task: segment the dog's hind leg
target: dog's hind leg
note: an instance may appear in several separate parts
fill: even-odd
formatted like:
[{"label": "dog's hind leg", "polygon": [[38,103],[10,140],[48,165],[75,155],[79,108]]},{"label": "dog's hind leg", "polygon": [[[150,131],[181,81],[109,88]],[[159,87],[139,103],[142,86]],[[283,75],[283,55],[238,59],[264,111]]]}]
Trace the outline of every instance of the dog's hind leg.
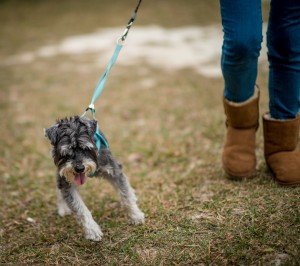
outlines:
[{"label": "dog's hind leg", "polygon": [[129,182],[127,176],[123,173],[122,169],[122,165],[114,161],[111,166],[105,167],[107,170],[103,177],[112,184],[115,189],[119,195],[121,203],[126,209],[131,224],[144,224],[144,214],[137,205],[137,198],[134,191]]},{"label": "dog's hind leg", "polygon": [[58,187],[60,191],[62,197],[65,202],[70,210],[75,214],[78,221],[84,228],[85,234],[86,239],[97,241],[101,240],[103,235],[99,226],[94,220],[91,213],[86,206],[80,196],[75,186],[66,182],[63,178],[59,178]]}]

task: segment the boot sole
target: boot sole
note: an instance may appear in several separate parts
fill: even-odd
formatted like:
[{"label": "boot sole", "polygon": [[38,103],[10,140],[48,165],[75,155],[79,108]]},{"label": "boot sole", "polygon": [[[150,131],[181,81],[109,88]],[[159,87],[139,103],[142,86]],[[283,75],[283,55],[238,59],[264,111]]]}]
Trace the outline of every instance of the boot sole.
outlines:
[{"label": "boot sole", "polygon": [[267,168],[270,174],[270,175],[275,182],[282,186],[287,187],[291,187],[291,188],[295,187],[299,187],[300,185],[300,180],[299,182],[291,183],[283,182],[278,179],[277,179],[275,174],[268,164],[267,163]]},{"label": "boot sole", "polygon": [[237,181],[241,181],[247,179],[248,179],[254,176],[255,172],[255,169],[254,169],[250,172],[248,172],[244,174],[237,174],[230,171],[227,170],[229,169],[225,169],[223,165],[223,169],[225,173],[227,178],[231,180]]}]

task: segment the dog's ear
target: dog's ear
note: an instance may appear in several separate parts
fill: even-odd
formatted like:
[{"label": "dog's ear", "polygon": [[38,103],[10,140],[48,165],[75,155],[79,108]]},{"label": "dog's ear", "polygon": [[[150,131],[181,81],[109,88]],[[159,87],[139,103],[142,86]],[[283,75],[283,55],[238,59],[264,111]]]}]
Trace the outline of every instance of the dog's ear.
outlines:
[{"label": "dog's ear", "polygon": [[82,123],[86,126],[88,133],[90,136],[94,136],[95,132],[96,134],[97,126],[97,121],[95,119],[81,118]]},{"label": "dog's ear", "polygon": [[58,124],[56,124],[50,127],[51,128],[44,129],[44,133],[45,137],[47,137],[50,141],[53,146],[56,145],[58,134]]}]

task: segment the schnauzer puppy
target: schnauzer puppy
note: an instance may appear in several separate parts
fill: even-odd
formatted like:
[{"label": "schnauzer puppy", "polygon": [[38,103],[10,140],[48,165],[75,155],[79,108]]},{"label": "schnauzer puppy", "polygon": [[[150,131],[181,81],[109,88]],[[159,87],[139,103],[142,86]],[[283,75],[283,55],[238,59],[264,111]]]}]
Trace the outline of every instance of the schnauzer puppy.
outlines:
[{"label": "schnauzer puppy", "polygon": [[137,205],[137,199],[133,190],[126,176],[122,170],[122,165],[116,161],[108,148],[103,144],[98,151],[94,137],[97,128],[97,124],[96,120],[74,116],[74,117],[58,120],[56,124],[45,130],[45,135],[49,138],[53,148],[52,153],[55,165],[57,166],[57,180],[58,212],[61,217],[73,213],[76,215],[78,221],[82,225],[87,239],[96,241],[100,241],[103,235],[99,226],[94,220],[91,214],[78,193],[77,187],[84,184],[90,176],[95,176],[102,177],[112,184],[118,193],[122,204],[127,211],[127,213],[131,224],[140,224],[144,223],[144,215]]}]

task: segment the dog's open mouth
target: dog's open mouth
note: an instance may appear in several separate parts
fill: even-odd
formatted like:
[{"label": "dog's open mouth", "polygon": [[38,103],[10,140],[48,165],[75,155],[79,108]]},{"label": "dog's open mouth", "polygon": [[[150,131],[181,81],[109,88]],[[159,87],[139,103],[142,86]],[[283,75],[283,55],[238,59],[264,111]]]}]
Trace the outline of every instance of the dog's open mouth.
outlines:
[{"label": "dog's open mouth", "polygon": [[77,174],[76,172],[75,177],[75,181],[76,185],[81,186],[79,185],[83,185],[86,181],[86,177],[84,173],[79,173]]}]

